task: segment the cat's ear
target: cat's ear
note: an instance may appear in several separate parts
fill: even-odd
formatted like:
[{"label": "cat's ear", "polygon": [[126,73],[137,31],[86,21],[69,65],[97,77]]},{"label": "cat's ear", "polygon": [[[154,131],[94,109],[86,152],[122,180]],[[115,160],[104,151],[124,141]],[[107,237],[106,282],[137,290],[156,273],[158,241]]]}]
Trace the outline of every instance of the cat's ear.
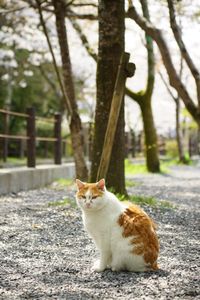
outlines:
[{"label": "cat's ear", "polygon": [[81,181],[78,179],[76,179],[77,190],[78,189],[79,190],[84,187],[85,183]]},{"label": "cat's ear", "polygon": [[105,179],[102,179],[96,183],[97,186],[99,190],[100,190],[104,191],[105,189]]}]

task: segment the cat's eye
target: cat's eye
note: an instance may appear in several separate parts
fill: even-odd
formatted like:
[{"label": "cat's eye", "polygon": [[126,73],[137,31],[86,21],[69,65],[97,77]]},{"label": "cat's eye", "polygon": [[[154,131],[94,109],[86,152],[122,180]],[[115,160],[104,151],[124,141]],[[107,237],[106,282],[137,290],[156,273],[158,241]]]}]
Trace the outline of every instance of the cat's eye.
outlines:
[{"label": "cat's eye", "polygon": [[91,197],[93,198],[91,199],[95,199],[99,196],[95,195]]},{"label": "cat's eye", "polygon": [[83,195],[82,198],[85,199],[86,199],[86,196]]}]

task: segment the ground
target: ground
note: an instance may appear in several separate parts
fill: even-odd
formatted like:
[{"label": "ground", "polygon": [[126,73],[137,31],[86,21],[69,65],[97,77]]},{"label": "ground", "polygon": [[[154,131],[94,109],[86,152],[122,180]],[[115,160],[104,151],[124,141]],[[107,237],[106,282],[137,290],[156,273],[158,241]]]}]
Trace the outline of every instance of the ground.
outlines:
[{"label": "ground", "polygon": [[[143,206],[145,210],[151,215],[158,225],[158,232],[161,248],[159,260],[160,270],[156,272],[136,273],[121,272],[117,273],[106,271],[102,273],[94,273],[91,269],[92,262],[97,255],[95,248],[82,227],[81,214],[75,205],[73,188],[60,189],[55,185],[43,189],[7,195],[0,197],[0,299],[90,299],[186,299],[200,299],[199,274],[198,264],[200,260],[199,224],[200,216],[200,167],[180,166],[172,168],[169,175],[149,175],[135,176],[132,180],[137,183],[134,187],[129,188],[129,193],[140,195],[152,196],[158,199],[163,199],[174,203],[175,208]],[[62,201],[65,197],[68,201]]]}]

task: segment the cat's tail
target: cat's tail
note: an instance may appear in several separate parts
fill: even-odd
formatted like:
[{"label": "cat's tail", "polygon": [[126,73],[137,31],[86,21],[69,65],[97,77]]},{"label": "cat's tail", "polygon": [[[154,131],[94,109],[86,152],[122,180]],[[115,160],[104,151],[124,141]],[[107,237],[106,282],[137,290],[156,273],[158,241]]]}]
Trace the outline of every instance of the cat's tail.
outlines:
[{"label": "cat's tail", "polygon": [[155,262],[151,265],[152,270],[159,270],[159,265],[157,263],[157,261]]}]

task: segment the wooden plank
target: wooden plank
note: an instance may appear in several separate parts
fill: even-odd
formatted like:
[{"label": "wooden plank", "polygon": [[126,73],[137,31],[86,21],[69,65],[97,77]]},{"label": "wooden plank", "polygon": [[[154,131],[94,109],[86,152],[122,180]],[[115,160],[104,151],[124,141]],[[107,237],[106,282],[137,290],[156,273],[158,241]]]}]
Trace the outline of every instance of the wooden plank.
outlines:
[{"label": "wooden plank", "polygon": [[50,138],[52,137],[36,137],[36,140],[39,141],[46,141],[53,142],[57,141],[57,138],[52,138],[54,137]]},{"label": "wooden plank", "polygon": [[20,113],[9,111],[2,109],[0,109],[0,112],[8,115],[18,116],[21,117],[27,118],[30,116],[28,114]]},{"label": "wooden plank", "polygon": [[0,134],[0,138],[11,139],[26,140],[28,140],[30,138],[26,136],[12,135]]}]

